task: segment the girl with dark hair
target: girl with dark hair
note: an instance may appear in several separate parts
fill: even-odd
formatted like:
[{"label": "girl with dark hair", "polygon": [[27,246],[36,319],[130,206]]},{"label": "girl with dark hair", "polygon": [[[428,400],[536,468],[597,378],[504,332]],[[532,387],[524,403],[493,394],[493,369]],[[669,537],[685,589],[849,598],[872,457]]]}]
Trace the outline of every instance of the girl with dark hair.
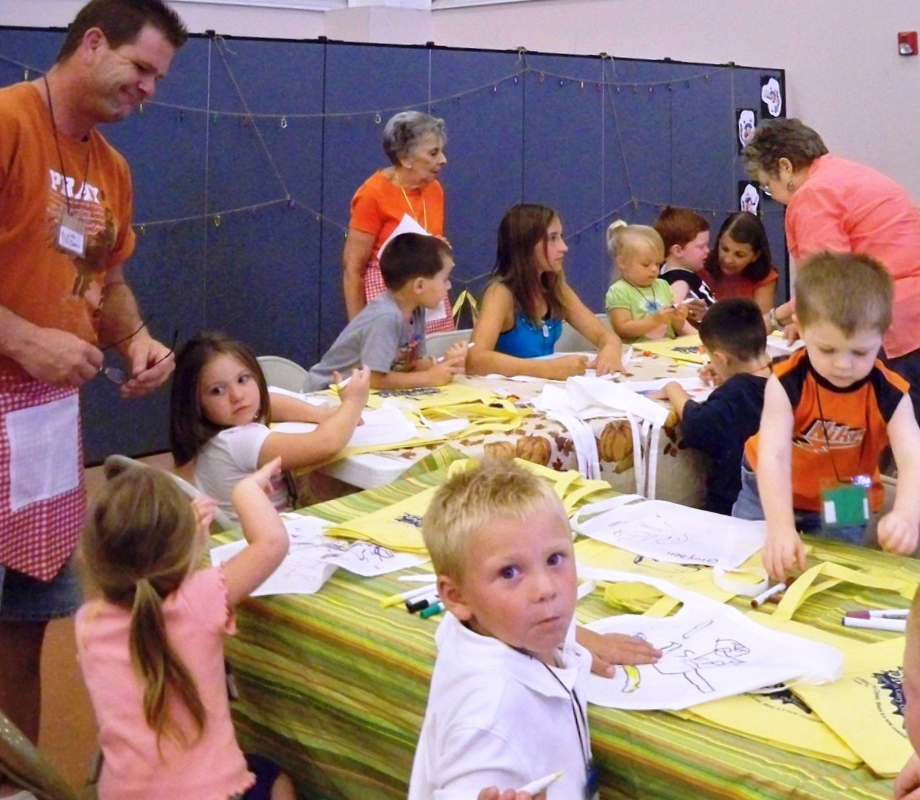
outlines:
[{"label": "girl with dark hair", "polygon": [[[562,235],[562,223],[554,210],[542,205],[518,204],[507,212],[499,227],[496,261],[491,280],[484,293],[480,311],[470,338],[475,347],[468,352],[467,371],[473,374],[527,375],[558,380],[584,373],[589,366],[595,368],[599,376],[621,370],[621,340],[589,310],[566,281],[563,269],[564,256],[568,249]],[[563,321],[567,321],[597,348],[597,360],[592,364],[585,355],[573,354],[543,359],[537,357],[550,356],[561,333]]]},{"label": "girl with dark hair", "polygon": [[[191,465],[189,477],[200,490],[217,500],[221,509],[235,519],[231,498],[232,487],[245,475],[280,456],[284,471],[316,466],[330,460],[350,439],[366,405],[369,391],[370,372],[367,368],[352,371],[352,378],[340,394],[342,404],[333,410],[318,408],[290,397],[269,393],[264,375],[255,356],[246,345],[221,333],[198,333],[178,353],[170,400],[170,448],[178,468]],[[268,427],[274,409],[275,416],[288,420],[319,422],[317,429],[308,433],[275,433]],[[290,507],[287,484],[278,477],[271,497],[277,509]],[[342,377],[336,372],[335,379],[339,383]]]},{"label": "girl with dark hair", "polygon": [[769,314],[774,305],[778,275],[773,265],[769,242],[763,224],[757,216],[748,212],[737,212],[730,215],[723,223],[718,233],[716,247],[706,259],[703,279],[711,288],[717,300],[735,297],[744,297],[753,299],[764,314]]}]

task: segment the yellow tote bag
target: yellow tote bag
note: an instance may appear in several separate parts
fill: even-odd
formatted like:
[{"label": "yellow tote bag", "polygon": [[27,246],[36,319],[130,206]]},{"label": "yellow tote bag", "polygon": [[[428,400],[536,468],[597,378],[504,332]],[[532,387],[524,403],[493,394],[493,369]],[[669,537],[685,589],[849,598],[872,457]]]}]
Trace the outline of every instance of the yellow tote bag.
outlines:
[{"label": "yellow tote bag", "polygon": [[421,522],[438,487],[432,487],[406,499],[350,521],[343,522],[327,531],[330,536],[354,539],[373,542],[393,549],[414,552],[426,552],[421,532]]},{"label": "yellow tote bag", "polygon": [[[594,539],[581,539],[575,545],[576,560],[579,565],[603,569],[610,569],[661,578],[679,586],[705,595],[720,602],[725,602],[735,595],[717,588],[712,579],[712,569],[708,567],[683,565],[649,559]],[[606,583],[605,598],[610,605],[634,613],[644,613],[651,603],[664,596],[655,587],[642,583],[618,583]],[[680,601],[672,601],[675,605]]]},{"label": "yellow tote bag", "polygon": [[821,686],[791,686],[792,691],[814,710],[828,726],[860,756],[874,773],[881,777],[891,777],[897,774],[914,751],[904,729],[904,699],[902,685],[904,638],[900,636],[888,641],[863,645],[844,653],[844,676],[834,683]]},{"label": "yellow tote bag", "polygon": [[487,390],[455,381],[443,386],[393,390],[372,390],[368,400],[368,405],[373,408],[379,408],[385,399],[395,398],[404,403],[407,408],[418,410],[453,405],[460,403],[482,402],[487,404],[501,399]]},{"label": "yellow tote bag", "polygon": [[523,424],[524,419],[532,413],[531,408],[519,408],[507,399],[495,397],[486,402],[478,401],[434,406],[424,410],[424,417],[428,420],[434,422],[451,419],[464,419],[470,423],[467,427],[452,435],[448,438],[464,438],[478,433],[501,432],[515,430]]},{"label": "yellow tote bag", "polygon": [[[562,501],[567,514],[571,516],[576,508],[584,502],[592,495],[598,493],[612,494],[610,484],[605,481],[587,479],[575,470],[559,471],[528,461],[516,458],[515,462],[519,465],[544,478],[552,484],[556,493]],[[468,459],[452,463],[449,468],[449,477],[457,472],[472,468],[478,463],[477,459]]]},{"label": "yellow tote bag", "polygon": [[863,761],[829,726],[800,699],[787,689],[778,693],[738,695],[703,704],[684,711],[674,712],[677,716],[736,733],[762,743],[852,769],[861,765]]},{"label": "yellow tote bag", "polygon": [[704,364],[704,359],[700,349],[701,342],[698,335],[689,335],[675,338],[641,342],[634,345],[636,349],[649,352],[681,361],[698,364]]},{"label": "yellow tote bag", "polygon": [[[681,712],[675,712],[680,716],[732,731],[753,739],[784,749],[850,768],[857,768],[864,760],[842,739],[801,699],[787,689],[776,693],[740,695],[698,705]],[[770,614],[753,612],[747,615],[759,624],[784,632],[832,645],[844,652],[861,646],[859,642],[811,626],[780,618]]]}]

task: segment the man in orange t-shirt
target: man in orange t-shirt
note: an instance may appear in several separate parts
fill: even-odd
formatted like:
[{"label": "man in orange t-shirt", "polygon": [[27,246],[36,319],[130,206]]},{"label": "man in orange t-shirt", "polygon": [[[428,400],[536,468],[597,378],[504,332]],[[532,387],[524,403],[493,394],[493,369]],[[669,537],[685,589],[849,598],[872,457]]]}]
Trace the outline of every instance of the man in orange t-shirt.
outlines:
[{"label": "man in orange t-shirt", "polygon": [[98,123],[122,120],[152,94],[188,34],[179,17],[160,0],[91,0],[71,25],[55,65],[41,79],[0,89],[0,321],[0,707],[31,740],[37,740],[40,708],[39,660],[47,620],[73,613],[80,599],[70,559],[86,512],[78,400],[79,387],[96,377],[104,367],[100,343],[116,348],[126,361],[125,376],[113,376],[125,398],[143,395],[165,383],[174,367],[169,348],[154,339],[145,327],[121,267],[136,244],[131,226],[132,192],[128,165],[95,128]]}]

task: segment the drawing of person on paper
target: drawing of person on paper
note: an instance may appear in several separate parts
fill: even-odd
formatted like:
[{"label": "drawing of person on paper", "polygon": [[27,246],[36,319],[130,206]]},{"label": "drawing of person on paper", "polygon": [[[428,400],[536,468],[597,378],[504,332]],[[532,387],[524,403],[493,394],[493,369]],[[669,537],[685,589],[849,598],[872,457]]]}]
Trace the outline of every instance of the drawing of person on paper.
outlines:
[{"label": "drawing of person on paper", "polygon": [[674,529],[675,521],[657,514],[645,518],[615,523],[610,528],[610,532],[623,542],[653,542],[662,545],[688,542],[687,534]]},{"label": "drawing of person on paper", "polygon": [[[751,653],[749,648],[733,639],[717,638],[714,642],[711,650],[698,655],[684,643],[672,642],[659,648],[663,656],[653,666],[662,675],[681,675],[703,695],[714,691],[713,687],[698,671],[705,668],[732,666],[743,663],[743,657]],[[625,682],[622,691],[625,695],[639,690],[641,682],[641,673],[637,667],[624,668]],[[680,637],[685,640],[713,624],[713,620],[707,620],[695,626]],[[635,638],[647,639],[644,633],[636,633]]]},{"label": "drawing of person on paper", "polygon": [[713,686],[700,674],[699,670],[706,668],[732,666],[743,663],[742,658],[750,653],[750,649],[733,639],[717,639],[711,651],[696,656],[693,650],[687,648],[677,652],[686,646],[674,642],[661,648],[662,657],[654,666],[662,675],[681,674],[701,693],[706,694],[714,691]]}]

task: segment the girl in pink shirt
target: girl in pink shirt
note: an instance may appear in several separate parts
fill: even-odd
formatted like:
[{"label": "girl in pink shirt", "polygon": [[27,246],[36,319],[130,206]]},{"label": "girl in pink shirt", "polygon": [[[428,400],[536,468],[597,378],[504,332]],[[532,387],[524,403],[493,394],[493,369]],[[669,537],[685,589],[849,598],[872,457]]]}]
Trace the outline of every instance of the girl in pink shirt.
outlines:
[{"label": "girl in pink shirt", "polygon": [[230,717],[224,666],[223,636],[235,632],[234,608],[275,570],[288,551],[288,535],[266,493],[281,464],[277,457],[235,485],[232,499],[249,546],[221,567],[198,569],[207,548],[209,527],[215,504],[209,497],[190,501],[167,473],[147,467],[130,468],[107,484],[89,514],[80,547],[88,578],[102,596],[83,605],[75,618],[78,657],[98,722],[103,761],[98,790],[99,800],[296,800],[292,782],[266,759],[244,757],[236,741]]}]

